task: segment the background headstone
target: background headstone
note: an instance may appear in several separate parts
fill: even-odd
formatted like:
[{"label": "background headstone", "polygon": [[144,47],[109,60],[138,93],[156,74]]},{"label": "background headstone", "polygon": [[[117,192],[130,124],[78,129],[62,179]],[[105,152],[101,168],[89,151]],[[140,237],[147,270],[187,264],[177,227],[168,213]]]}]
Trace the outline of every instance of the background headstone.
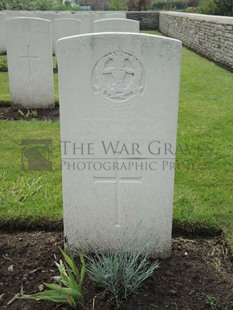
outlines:
[{"label": "background headstone", "polygon": [[13,18],[24,17],[33,17],[34,15],[33,13],[25,11],[6,11],[7,17],[7,19]]},{"label": "background headstone", "polygon": [[6,53],[6,49],[5,34],[5,26],[6,14],[0,12],[0,54],[2,54]]},{"label": "background headstone", "polygon": [[90,13],[90,33],[93,33],[94,31],[94,22],[97,20],[101,20],[106,18],[106,12],[104,11],[93,11],[91,12]]},{"label": "background headstone", "polygon": [[52,53],[55,54],[56,45],[56,41],[54,37],[54,20],[60,18],[58,13],[54,12],[44,11],[46,12],[40,11],[39,11],[34,15],[39,18],[48,20],[50,21],[51,33],[52,49]]},{"label": "background headstone", "polygon": [[59,18],[74,18],[73,15],[74,17],[75,13],[76,12],[72,13],[69,11],[59,11],[58,16],[59,14]]},{"label": "background headstone", "polygon": [[81,21],[81,32],[82,34],[86,34],[91,32],[91,20],[90,13],[88,12],[79,12],[72,14],[73,18],[77,19]]},{"label": "background headstone", "polygon": [[169,168],[172,154],[164,154],[164,145],[169,143],[175,151],[176,141],[181,45],[181,41],[156,36],[127,33],[99,33],[66,38],[58,41],[59,86],[60,100],[62,155],[63,194],[64,214],[64,231],[70,244],[88,251],[98,251],[113,250],[117,248],[119,239],[126,243],[132,241],[136,232],[140,242],[145,242],[149,239],[153,244],[153,254],[164,257],[169,255],[171,246],[172,213],[173,207],[174,170]]},{"label": "background headstone", "polygon": [[54,105],[53,74],[52,51],[50,31],[50,22],[46,20],[35,18],[19,18],[15,19],[10,19],[6,21],[6,35],[7,53],[9,80],[12,105],[18,107],[18,106],[26,108],[52,108]]},{"label": "background headstone", "polygon": [[125,20],[126,16],[126,12],[108,12],[110,13],[106,13],[106,18],[124,18]]},{"label": "background headstone", "polygon": [[57,41],[58,39],[70,36],[77,35],[81,33],[81,21],[77,19],[65,18],[62,18],[54,20],[54,38],[57,43]]},{"label": "background headstone", "polygon": [[106,19],[98,20],[94,22],[94,32],[130,32],[139,33],[139,31],[140,23],[137,21],[126,19],[116,18],[112,18],[110,19]]}]

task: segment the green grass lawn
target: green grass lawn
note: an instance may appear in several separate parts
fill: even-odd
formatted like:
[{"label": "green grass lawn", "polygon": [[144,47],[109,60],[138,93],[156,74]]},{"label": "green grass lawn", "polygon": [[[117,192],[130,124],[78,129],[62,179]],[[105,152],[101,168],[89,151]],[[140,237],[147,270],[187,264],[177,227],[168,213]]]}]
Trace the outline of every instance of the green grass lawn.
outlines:
[{"label": "green grass lawn", "polygon": [[[35,219],[39,218],[49,220],[53,220],[61,219],[62,215],[61,173],[60,164],[59,124],[59,122],[55,122],[45,121],[46,122],[33,121],[29,122],[25,121],[0,121],[0,139],[1,143],[0,152],[1,159],[0,164],[0,181],[1,185],[0,192],[0,219],[6,221],[6,220]],[[39,139],[41,138],[53,140],[52,155],[53,171],[29,171],[21,169],[21,139]]]},{"label": "green grass lawn", "polygon": [[[216,226],[223,229],[228,239],[233,246],[233,178],[232,123],[233,75],[227,71],[204,59],[192,52],[184,48],[182,55],[182,66],[178,132],[178,143],[181,147],[177,153],[174,202],[174,218],[176,222],[182,224],[191,229],[196,225],[211,228]],[[29,221],[41,219],[45,222],[52,220],[62,219],[62,202],[59,133],[59,122],[23,121],[0,121],[0,137],[1,141],[0,152],[1,159],[0,166],[0,218],[2,222],[18,223],[22,220]],[[21,163],[20,146],[21,140],[27,138],[53,138],[53,171],[36,172],[21,170]],[[7,79],[7,73],[0,73],[0,101],[9,101],[9,91]],[[58,99],[57,86],[57,75],[55,75],[55,98]],[[190,153],[186,150],[188,146]]]},{"label": "green grass lawn", "polygon": [[[178,130],[178,141],[182,146],[186,145],[194,145],[192,155],[185,158],[191,157],[189,162],[194,164],[194,168],[186,167],[188,160],[182,161],[180,158],[184,155],[180,152],[178,155],[175,183],[175,211],[174,216],[176,220],[200,223],[207,225],[217,225],[223,228],[233,244],[233,197],[232,193],[233,185],[233,173],[232,164],[233,160],[232,139],[232,118],[233,108],[232,104],[233,94],[233,75],[225,70],[187,50],[183,49],[180,100]],[[198,143],[203,150],[199,153],[194,151]]]}]

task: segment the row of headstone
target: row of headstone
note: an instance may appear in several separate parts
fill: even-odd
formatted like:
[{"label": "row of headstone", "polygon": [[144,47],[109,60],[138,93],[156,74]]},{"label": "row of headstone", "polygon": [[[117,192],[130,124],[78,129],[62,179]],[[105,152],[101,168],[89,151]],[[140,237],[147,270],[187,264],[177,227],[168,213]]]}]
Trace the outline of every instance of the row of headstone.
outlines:
[{"label": "row of headstone", "polygon": [[63,12],[41,11],[27,12],[15,11],[6,11],[6,18],[27,17],[34,17],[38,18],[47,19],[51,21],[52,23],[55,19],[62,18],[66,18],[79,19],[81,20],[83,25],[82,28],[81,32],[84,33],[91,33],[93,30],[93,22],[96,20],[108,18],[126,18],[126,13],[124,12],[107,12],[103,11],[91,12]]},{"label": "row of headstone", "polygon": [[21,11],[3,10],[5,11],[1,11],[9,16],[7,17],[40,17],[41,15],[48,14],[51,16],[56,15],[60,16],[69,17],[70,15],[75,16],[75,15],[82,16],[92,16],[97,19],[104,18],[126,18],[126,12],[120,11],[93,11],[89,12],[79,11],[32,11]]},{"label": "row of headstone", "polygon": [[[20,17],[29,17],[34,18],[32,17],[39,18],[48,20],[51,22],[52,38],[52,43],[53,41],[52,47],[53,53],[55,53],[56,47],[57,32],[56,25],[55,21],[62,18],[79,20],[81,23],[78,27],[76,34],[82,33],[80,34],[90,33],[94,32],[94,21],[101,19],[108,19],[113,18],[115,19],[120,18],[126,19],[126,12],[118,12],[114,13],[108,12],[77,12],[73,13],[69,12],[35,11],[31,12],[25,11],[2,11],[0,14],[0,54],[6,53],[5,27],[4,22],[5,20]],[[75,22],[71,22],[71,26],[66,23],[67,26],[70,30],[75,24]],[[74,34],[74,30],[73,29],[70,34]],[[59,30],[61,28],[58,26]]]},{"label": "row of headstone", "polygon": [[[60,38],[76,35],[81,33],[81,21],[77,19],[63,18],[54,20],[53,37],[53,41],[51,41],[51,22],[48,20],[36,18],[21,17],[8,19],[4,21],[6,28],[6,38],[9,79],[12,106],[16,107],[33,108],[51,108],[54,106],[53,75],[53,68],[52,53],[53,47]],[[106,19],[94,21],[94,32],[139,32],[139,22],[125,19],[116,18],[114,19]]]},{"label": "row of headstone", "polygon": [[[73,35],[82,34],[82,23],[79,19],[74,19],[60,18],[55,20],[51,26],[53,35],[52,36],[52,50],[54,55],[56,52],[56,43],[58,39],[69,36]],[[94,22],[94,27],[93,32],[117,32],[115,31],[124,32],[134,32],[139,33],[139,23],[140,22],[126,19],[119,19],[121,18],[115,19],[106,19],[98,20]],[[6,34],[5,25],[5,20],[8,20],[3,17],[2,20],[0,17],[0,54],[6,53],[6,45],[5,32]]]},{"label": "row of headstone", "polygon": [[[85,251],[116,251],[121,244],[134,246],[150,243],[152,253],[157,256],[165,257],[170,255],[171,241],[174,177],[173,165],[176,158],[159,151],[162,145],[169,144],[175,151],[176,141],[181,45],[181,41],[156,36],[132,33],[105,32],[59,39],[57,46],[57,55],[59,70],[59,94],[61,126],[63,190],[64,232],[71,247],[78,247]],[[50,21],[36,18],[17,18],[6,21],[8,63],[12,97],[16,103],[27,102],[29,108],[33,101],[40,106],[53,105],[52,50]],[[101,27],[102,22],[98,21],[94,27]]]},{"label": "row of headstone", "polygon": [[126,19],[116,18],[108,18],[110,19],[106,19],[96,20],[94,23],[94,31],[92,32],[128,32],[139,33],[139,28],[140,24],[138,21]]}]

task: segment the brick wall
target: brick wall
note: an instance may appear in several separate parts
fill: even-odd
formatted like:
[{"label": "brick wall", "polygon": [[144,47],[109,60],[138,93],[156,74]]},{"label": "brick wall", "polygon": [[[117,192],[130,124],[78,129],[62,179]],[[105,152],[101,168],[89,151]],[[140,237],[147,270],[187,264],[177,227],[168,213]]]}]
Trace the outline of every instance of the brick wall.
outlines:
[{"label": "brick wall", "polygon": [[188,47],[207,58],[233,71],[233,17],[226,17],[184,13],[168,12],[160,12],[159,21],[159,28],[162,33],[170,37],[180,39],[184,45]]}]

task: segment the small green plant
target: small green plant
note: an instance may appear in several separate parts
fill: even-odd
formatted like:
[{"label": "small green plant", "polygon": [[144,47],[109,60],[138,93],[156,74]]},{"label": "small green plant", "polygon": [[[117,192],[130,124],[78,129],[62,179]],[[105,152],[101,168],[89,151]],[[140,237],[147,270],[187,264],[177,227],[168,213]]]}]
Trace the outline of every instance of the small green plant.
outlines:
[{"label": "small green plant", "polygon": [[31,115],[32,117],[37,118],[38,114],[37,110],[31,110]]},{"label": "small green plant", "polygon": [[213,296],[207,295],[206,298],[206,304],[209,305],[210,309],[213,310],[217,310],[216,301],[215,303],[215,298]]},{"label": "small green plant", "polygon": [[23,110],[18,109],[18,112],[22,115],[24,119],[27,119],[31,117],[36,118],[37,118],[38,114],[36,110],[26,110],[26,112],[22,111]]},{"label": "small green plant", "polygon": [[93,257],[88,256],[87,268],[87,272],[91,279],[96,282],[105,289],[113,294],[114,299],[116,304],[116,308],[119,309],[121,304],[122,299],[126,299],[132,293],[136,291],[143,281],[149,277],[159,265],[157,261],[152,263],[148,260],[149,252],[145,245],[142,247],[135,247],[130,251],[125,251],[123,248],[116,253],[110,252],[102,254],[97,254]]},{"label": "small green plant", "polygon": [[47,301],[59,303],[63,303],[67,304],[74,309],[77,309],[78,304],[83,302],[82,285],[84,280],[85,274],[85,263],[83,255],[79,252],[79,257],[81,264],[81,271],[79,271],[75,263],[72,255],[69,255],[60,249],[65,261],[64,264],[61,259],[58,264],[56,261],[56,265],[58,269],[60,274],[59,279],[59,284],[50,284],[44,283],[45,287],[49,289],[32,295],[22,295],[19,299],[33,300],[40,301]]}]

